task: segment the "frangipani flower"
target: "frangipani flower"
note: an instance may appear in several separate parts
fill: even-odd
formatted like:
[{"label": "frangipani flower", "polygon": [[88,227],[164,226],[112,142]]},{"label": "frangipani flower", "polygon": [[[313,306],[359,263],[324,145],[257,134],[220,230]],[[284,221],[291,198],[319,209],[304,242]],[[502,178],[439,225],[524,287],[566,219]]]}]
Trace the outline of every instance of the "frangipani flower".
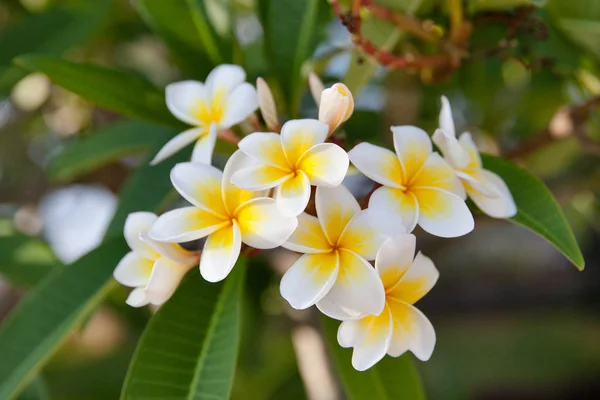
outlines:
[{"label": "frangipani flower", "polygon": [[383,311],[376,315],[366,315],[354,316],[350,314],[346,315],[338,331],[338,342],[343,347],[353,347],[352,366],[359,371],[368,369],[384,357],[386,353],[393,357],[398,357],[408,350],[421,360],[426,361],[430,358],[437,340],[433,326],[423,313],[412,305],[427,294],[437,281],[439,274],[432,261],[419,252],[413,261],[415,250],[415,237],[411,234],[402,234],[389,239],[381,248],[377,254],[375,267],[385,289],[385,305]]},{"label": "frangipani flower", "polygon": [[150,303],[154,305],[161,305],[169,299],[184,276],[190,268],[198,262],[199,255],[185,250],[177,244],[164,243],[158,242],[148,237],[147,233],[158,217],[154,214],[149,212],[134,212],[127,217],[124,228],[124,236],[129,246],[132,251],[126,254],[117,266],[113,274],[115,279],[123,285],[135,288],[130,294],[126,302],[132,307],[141,307]]},{"label": "frangipani flower", "polygon": [[384,305],[384,289],[378,276],[367,260],[373,260],[380,246],[386,239],[371,226],[368,220],[368,213],[361,210],[357,201],[344,185],[333,188],[317,187],[315,200],[318,218],[304,213],[300,215],[298,228],[283,246],[289,250],[304,253],[290,268],[282,278],[280,288],[281,295],[296,309],[305,309],[316,303],[321,310],[326,312],[328,308],[340,308],[356,313],[380,314]]},{"label": "frangipani flower", "polygon": [[219,132],[241,122],[257,109],[258,105],[256,90],[251,84],[245,82],[246,74],[240,66],[224,64],[213,69],[207,78],[205,83],[194,81],[182,81],[171,84],[166,87],[166,99],[167,107],[176,118],[194,127],[179,134],[165,144],[152,161],[153,165],[167,158],[196,140],[191,161],[210,164],[217,136]]},{"label": "frangipani flower", "polygon": [[464,201],[466,196],[462,186],[454,171],[438,153],[432,153],[432,143],[426,132],[414,126],[396,126],[392,128],[395,152],[367,143],[361,143],[349,152],[350,160],[362,173],[383,186],[375,191],[370,198],[368,209],[375,225],[385,233],[391,235],[398,233],[411,232],[417,224],[431,234],[442,237],[457,237],[470,232],[474,226],[473,216]]},{"label": "frangipani flower", "polygon": [[353,112],[354,108],[354,103],[352,94],[348,88],[342,83],[336,83],[330,88],[323,90],[320,97],[319,106],[319,112],[318,119],[329,126],[329,134],[333,133],[341,124],[349,119]]},{"label": "frangipani flower", "polygon": [[207,281],[216,282],[224,279],[229,273],[238,259],[242,243],[258,249],[268,249],[277,247],[284,243],[296,228],[298,223],[295,217],[286,217],[279,211],[273,199],[264,197],[257,197],[260,193],[240,189],[231,184],[231,173],[247,162],[245,155],[239,151],[232,155],[223,172],[207,164],[182,163],[175,166],[171,172],[171,181],[176,189],[192,206],[169,211],[158,218],[149,233],[150,237],[156,240],[168,242],[184,242],[199,239],[208,236],[200,260],[200,273]]},{"label": "frangipani flower", "polygon": [[328,126],[321,122],[313,119],[290,120],[284,124],[280,134],[265,132],[256,132],[239,141],[239,148],[249,156],[257,161],[256,165],[241,169],[232,175],[232,183],[241,188],[249,190],[263,190],[278,187],[274,197],[281,212],[287,216],[296,216],[302,213],[308,204],[311,192],[311,186],[334,187],[341,183],[347,171],[349,165],[348,154],[340,147],[331,143],[324,143],[328,133]]},{"label": "frangipani flower", "polygon": [[517,214],[517,208],[509,189],[502,178],[493,172],[483,168],[479,152],[469,132],[463,132],[457,140],[450,104],[446,97],[442,95],[442,107],[439,118],[440,129],[433,134],[433,141],[443,153],[446,160],[455,170],[469,196],[482,211],[492,217],[499,218],[509,218]]}]

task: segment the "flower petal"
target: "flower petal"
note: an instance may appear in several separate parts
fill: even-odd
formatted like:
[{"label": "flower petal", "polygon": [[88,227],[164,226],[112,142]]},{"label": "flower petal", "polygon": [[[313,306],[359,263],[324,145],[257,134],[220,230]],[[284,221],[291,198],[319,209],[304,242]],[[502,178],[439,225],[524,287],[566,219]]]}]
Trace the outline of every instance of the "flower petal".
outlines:
[{"label": "flower petal", "polygon": [[441,151],[445,158],[454,168],[461,169],[467,167],[470,161],[470,157],[468,153],[455,136],[451,135],[440,129],[437,129],[433,135],[432,140]]},{"label": "flower petal", "polygon": [[287,240],[297,227],[298,222],[296,217],[288,217],[282,214],[273,198],[257,198],[247,202],[238,208],[235,215],[241,232],[242,240],[245,244],[258,249],[269,249],[277,247],[281,245]]},{"label": "flower petal", "polygon": [[439,116],[439,126],[441,130],[448,135],[453,136],[451,137],[456,137],[455,128],[451,107],[449,102],[446,96],[441,96],[441,110]]},{"label": "flower petal", "polygon": [[188,124],[198,126],[203,126],[203,122],[194,114],[199,104],[205,104],[209,99],[209,93],[203,83],[189,80],[174,83],[167,85],[165,90],[167,107],[174,116],[180,120]]},{"label": "flower petal", "polygon": [[217,282],[226,278],[234,266],[240,254],[242,240],[239,227],[235,220],[231,225],[222,228],[210,234],[202,251],[200,262],[200,272],[203,278],[210,282]]},{"label": "flower petal", "polygon": [[374,181],[383,185],[395,188],[402,188],[403,176],[403,170],[397,155],[391,151],[382,147],[377,146],[364,142],[355,146],[348,154],[353,165],[363,174]]},{"label": "flower petal", "polygon": [[394,287],[387,289],[387,294],[388,298],[392,297],[405,303],[410,304],[414,304],[430,291],[437,281],[439,277],[439,273],[431,259],[419,252],[409,268],[403,275]]},{"label": "flower petal", "polygon": [[151,259],[155,259],[157,255],[155,251],[147,243],[140,239],[140,234],[147,233],[158,218],[154,213],[148,212],[132,212],[127,217],[124,226],[124,236],[127,243],[131,250],[143,257]]},{"label": "flower petal", "polygon": [[348,189],[343,184],[333,188],[323,187],[317,187],[315,196],[316,210],[322,229],[331,244],[336,244],[346,226],[354,216],[361,211],[360,205]]},{"label": "flower petal", "polygon": [[331,300],[330,296],[326,296],[316,303],[317,308],[324,314],[329,317],[334,319],[341,320],[360,319],[364,314],[345,309],[341,307]]},{"label": "flower petal", "polygon": [[349,165],[349,158],[347,153],[339,146],[331,143],[322,143],[314,146],[309,149],[303,154],[298,162],[298,169],[306,173],[311,185],[335,187],[341,184],[347,172]]},{"label": "flower petal", "polygon": [[295,309],[305,309],[311,306],[323,298],[329,291],[334,284],[338,275],[338,266],[339,262],[337,252],[330,252],[319,254],[306,254],[299,258],[282,277],[280,285],[280,292],[283,298]]},{"label": "flower petal", "polygon": [[312,147],[316,145],[324,142],[327,136],[329,128],[325,123],[312,119],[298,119],[288,121],[282,126],[281,133],[281,141],[285,154],[290,165],[295,166],[304,153]]},{"label": "flower petal", "polygon": [[159,151],[150,163],[150,165],[155,165],[166,159],[201,137],[205,131],[205,128],[193,128],[178,134],[168,141]]},{"label": "flower petal", "polygon": [[297,217],[298,221],[298,227],[286,242],[281,246],[292,251],[303,253],[323,253],[331,251],[331,245],[325,235],[318,219],[315,217],[306,213],[302,213]]},{"label": "flower petal", "polygon": [[476,168],[476,169],[461,171],[457,171],[457,175],[462,181],[463,185],[467,192],[475,192],[483,196],[493,198],[498,198],[501,194],[500,190],[490,181],[481,168]]},{"label": "flower petal", "polygon": [[442,157],[437,153],[431,153],[420,170],[410,183],[411,189],[419,187],[432,187],[445,190],[451,192],[464,199],[466,199],[466,194],[462,184],[454,171]]},{"label": "flower petal", "polygon": [[227,94],[233,91],[236,87],[244,82],[246,78],[246,73],[240,66],[229,64],[221,64],[213,69],[206,78],[205,86],[208,92],[214,96],[217,92]]},{"label": "flower petal", "polygon": [[238,150],[231,155],[224,168],[223,173],[222,184],[221,182],[222,198],[229,216],[233,215],[235,211],[239,206],[256,197],[264,196],[263,191],[251,191],[239,188],[231,182],[232,180],[232,176],[238,171],[258,165],[258,163],[250,157],[246,155],[243,151]]},{"label": "flower petal", "polygon": [[392,126],[393,137],[395,150],[403,169],[405,181],[410,181],[416,175],[432,152],[432,144],[429,135],[423,130],[414,126]]},{"label": "flower petal", "polygon": [[145,306],[149,304],[149,300],[146,295],[145,288],[136,288],[131,292],[126,300],[126,304],[133,307],[141,307]]},{"label": "flower petal", "polygon": [[225,101],[225,110],[221,120],[220,127],[223,128],[228,128],[237,124],[243,121],[258,108],[258,99],[256,89],[250,83],[242,83],[234,89],[227,97]]},{"label": "flower petal", "polygon": [[411,232],[417,224],[419,213],[419,207],[416,199],[412,192],[393,188],[381,187],[372,193],[369,203],[368,211],[370,215],[372,225],[378,229],[384,234],[391,236],[397,234]]},{"label": "flower petal", "polygon": [[205,210],[194,207],[185,207],[170,211],[160,216],[155,223],[149,233],[150,237],[155,240],[169,242],[184,242],[199,239],[204,237],[219,229],[230,222]]},{"label": "flower petal", "polygon": [[176,263],[163,257],[156,260],[150,279],[145,289],[146,298],[148,299],[151,304],[159,306],[166,302],[173,294],[181,281],[191,266],[187,266]]},{"label": "flower petal", "polygon": [[388,237],[381,234],[379,230],[371,223],[370,218],[371,216],[367,210],[363,210],[355,215],[346,226],[338,242],[338,247],[351,251],[368,260],[374,260],[379,249]]},{"label": "flower petal", "polygon": [[200,209],[219,216],[226,217],[228,213],[223,202],[221,191],[222,174],[220,170],[210,165],[187,162],[178,164],[172,169],[170,175],[171,181],[176,190],[189,202]]},{"label": "flower petal", "polygon": [[392,315],[393,323],[393,331],[391,343],[388,352],[389,356],[398,357],[408,349],[421,361],[426,361],[430,358],[435,346],[436,338],[435,332],[431,323],[423,313],[413,306],[399,301],[392,300],[388,302]]},{"label": "flower petal", "polygon": [[377,254],[375,263],[375,267],[383,283],[386,292],[396,286],[400,280],[406,273],[410,269],[412,264],[416,246],[416,239],[414,235],[410,234],[400,234],[390,238],[382,245]]},{"label": "flower petal", "polygon": [[190,265],[196,264],[198,261],[198,256],[197,254],[186,250],[177,243],[160,242],[149,237],[148,233],[142,233],[139,238],[152,247],[159,255],[179,264]]},{"label": "flower petal", "polygon": [[243,138],[238,145],[241,150],[249,156],[265,164],[278,168],[291,171],[290,166],[285,155],[282,147],[280,135],[270,132],[255,132]]},{"label": "flower petal", "polygon": [[327,296],[337,305],[352,312],[379,315],[383,310],[385,303],[385,292],[381,281],[376,271],[366,260],[352,252],[344,250],[339,250],[339,271],[337,279]]},{"label": "flower petal", "polygon": [[302,213],[306,208],[310,199],[311,189],[310,183],[306,175],[302,170],[296,171],[296,175],[284,181],[277,189],[275,197],[277,205],[282,214],[289,217],[295,217]]},{"label": "flower petal", "polygon": [[212,158],[217,138],[217,126],[214,122],[209,125],[208,131],[201,135],[196,142],[192,154],[191,160],[196,163],[208,164],[208,165],[212,164]]},{"label": "flower petal", "polygon": [[423,229],[431,234],[441,237],[456,237],[464,235],[473,230],[474,226],[474,219],[464,200],[452,193],[435,188],[423,188],[414,188],[412,192],[416,196],[419,207],[419,212],[418,223]]},{"label": "flower petal", "polygon": [[485,178],[486,186],[493,186],[499,195],[495,198],[487,197],[473,191],[469,191],[469,196],[473,201],[483,212],[492,217],[497,218],[510,218],[517,214],[517,208],[509,188],[501,177],[490,171],[486,170],[482,170],[482,174]]},{"label": "flower petal", "polygon": [[279,186],[293,177],[293,173],[265,164],[261,164],[259,165],[239,170],[232,175],[231,182],[239,188],[253,191],[264,190]]},{"label": "flower petal", "polygon": [[114,278],[120,283],[125,286],[132,287],[144,286],[148,282],[154,262],[154,260],[144,258],[132,251],[126,254],[119,262],[113,273]]},{"label": "flower petal", "polygon": [[463,132],[459,138],[459,142],[462,146],[468,153],[470,158],[470,162],[467,168],[480,168],[482,164],[481,158],[477,147],[471,136],[470,132]]}]

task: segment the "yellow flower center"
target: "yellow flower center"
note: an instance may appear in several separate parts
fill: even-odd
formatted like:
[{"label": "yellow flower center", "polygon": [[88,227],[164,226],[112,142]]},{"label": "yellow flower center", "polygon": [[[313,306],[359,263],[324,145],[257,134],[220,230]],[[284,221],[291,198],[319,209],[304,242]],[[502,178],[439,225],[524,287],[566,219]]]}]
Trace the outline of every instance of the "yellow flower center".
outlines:
[{"label": "yellow flower center", "polygon": [[223,117],[225,105],[224,102],[225,93],[222,91],[216,91],[211,100],[213,101],[199,101],[192,112],[195,117],[208,127],[212,122],[219,123]]}]

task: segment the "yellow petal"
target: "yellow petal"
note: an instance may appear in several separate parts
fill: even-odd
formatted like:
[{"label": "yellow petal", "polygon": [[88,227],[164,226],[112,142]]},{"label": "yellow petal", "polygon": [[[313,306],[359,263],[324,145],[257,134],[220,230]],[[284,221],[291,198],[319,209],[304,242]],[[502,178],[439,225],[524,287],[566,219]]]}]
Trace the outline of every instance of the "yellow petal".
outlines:
[{"label": "yellow petal", "polygon": [[295,166],[302,155],[309,149],[315,145],[325,141],[328,131],[328,126],[320,121],[312,119],[300,119],[286,122],[283,126],[281,132],[281,142],[288,161],[291,166]]},{"label": "yellow petal", "polygon": [[233,215],[240,206],[252,199],[263,195],[263,193],[259,191],[252,191],[239,188],[232,183],[232,176],[238,171],[257,165],[251,159],[250,157],[240,150],[238,150],[228,160],[223,172],[223,176],[221,184],[222,190],[222,197],[228,215]]},{"label": "yellow petal", "polygon": [[394,145],[397,154],[403,168],[405,181],[410,181],[417,173],[432,151],[432,145],[428,134],[421,129],[413,126],[393,126],[391,129],[393,133]]},{"label": "yellow petal", "polygon": [[238,145],[243,152],[262,163],[275,167],[285,169],[289,169],[290,164],[287,160],[282,145],[282,140],[281,136],[275,133],[265,132],[255,132],[243,138]]},{"label": "yellow petal", "polygon": [[370,221],[370,214],[367,210],[363,210],[354,216],[348,223],[339,239],[338,244],[339,248],[348,250],[353,252],[368,260],[374,260],[379,249],[384,242],[386,238]]},{"label": "yellow petal", "polygon": [[437,281],[439,277],[439,273],[435,267],[431,259],[419,253],[408,269],[398,281],[397,284],[387,290],[387,297],[397,299],[408,304],[414,304],[430,291]]},{"label": "yellow petal", "polygon": [[315,199],[317,214],[322,227],[325,234],[331,244],[336,244],[346,226],[354,216],[361,211],[360,206],[348,189],[342,184],[337,187],[332,188],[322,187],[317,187]]},{"label": "yellow petal", "polygon": [[311,185],[320,186],[338,186],[343,180],[347,172],[349,164],[349,159],[347,153],[340,147],[331,143],[322,143],[309,148],[299,160],[297,167],[307,175]]},{"label": "yellow petal", "polygon": [[184,198],[197,207],[220,216],[224,217],[228,215],[223,202],[221,188],[222,173],[213,166],[188,162],[178,164],[171,170],[171,180],[175,188]]},{"label": "yellow petal", "polygon": [[416,197],[419,207],[419,217],[418,224],[426,231],[434,235],[441,237],[456,237],[464,235],[473,230],[474,226],[473,216],[463,200],[461,198],[450,192],[434,188],[416,188],[411,191]]},{"label": "yellow petal", "polygon": [[418,309],[411,305],[392,299],[387,303],[391,311],[393,323],[392,339],[387,353],[394,357],[398,357],[408,349],[419,359],[426,362],[431,356],[435,347],[436,337],[434,329],[430,321]]},{"label": "yellow petal", "polygon": [[231,225],[224,227],[213,233],[209,236],[204,246],[200,261],[200,271],[205,280],[211,282],[217,282],[226,278],[234,266],[239,256],[241,247],[241,234],[237,224],[234,220]]},{"label": "yellow petal", "polygon": [[451,192],[464,199],[465,197],[465,192],[463,186],[455,172],[441,156],[437,153],[432,153],[427,159],[420,170],[410,183],[410,188],[423,187],[429,187],[441,189]]},{"label": "yellow petal", "polygon": [[304,213],[298,216],[298,227],[283,246],[288,249],[296,252],[305,253],[323,253],[331,251],[331,246],[327,239],[317,218],[308,214]]}]

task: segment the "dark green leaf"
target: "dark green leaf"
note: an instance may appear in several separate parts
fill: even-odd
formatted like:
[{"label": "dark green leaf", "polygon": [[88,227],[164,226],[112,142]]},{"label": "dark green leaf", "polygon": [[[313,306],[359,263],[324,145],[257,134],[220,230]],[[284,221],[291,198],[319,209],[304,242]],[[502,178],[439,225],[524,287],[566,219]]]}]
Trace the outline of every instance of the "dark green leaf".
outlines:
[{"label": "dark green leaf", "polygon": [[585,263],[580,249],[572,231],[560,207],[546,186],[539,180],[521,168],[500,158],[488,155],[482,155],[484,167],[496,173],[502,177],[510,189],[518,209],[518,214],[510,220],[530,229],[547,240],[553,245],[579,269],[583,269]]},{"label": "dark green leaf", "polygon": [[9,236],[0,237],[0,274],[14,285],[21,287],[29,287],[34,286],[53,271],[63,266],[53,255],[47,244],[38,239],[20,234],[14,234]]},{"label": "dark green leaf", "polygon": [[[189,7],[189,11],[195,24],[199,40],[202,44],[209,58],[215,65],[225,62],[232,62],[232,27],[230,17],[232,13],[230,1],[226,0],[213,1],[207,0],[186,0]],[[209,7],[220,7],[220,12],[218,17],[222,22],[221,34],[218,33],[216,28],[213,23],[216,21],[210,17]]]},{"label": "dark green leaf", "polygon": [[600,2],[593,0],[573,0],[569,1],[559,0],[552,0],[548,2],[547,8],[556,22],[556,24],[571,40],[582,48],[592,53],[598,58],[600,58]]},{"label": "dark green leaf", "polygon": [[166,107],[163,93],[140,75],[93,65],[77,63],[58,58],[35,55],[26,55],[16,59],[17,64],[31,71],[36,71],[44,73],[55,83],[101,106],[127,116],[169,126],[182,126],[171,114]]},{"label": "dark green leaf", "polygon": [[234,375],[239,342],[241,303],[245,266],[245,259],[240,257],[229,277],[224,281],[216,284],[205,281],[194,267],[173,296],[155,315],[150,321],[139,343],[131,364],[124,386],[121,399],[170,399],[209,400],[229,399]]},{"label": "dark green leaf", "polygon": [[354,369],[351,364],[352,349],[340,347],[337,341],[337,332],[340,322],[323,316],[321,319],[329,350],[342,383],[345,392],[349,400],[420,400],[426,398],[420,376],[414,365],[410,355],[406,354],[398,358],[394,358],[387,356],[367,371],[359,372]]}]

